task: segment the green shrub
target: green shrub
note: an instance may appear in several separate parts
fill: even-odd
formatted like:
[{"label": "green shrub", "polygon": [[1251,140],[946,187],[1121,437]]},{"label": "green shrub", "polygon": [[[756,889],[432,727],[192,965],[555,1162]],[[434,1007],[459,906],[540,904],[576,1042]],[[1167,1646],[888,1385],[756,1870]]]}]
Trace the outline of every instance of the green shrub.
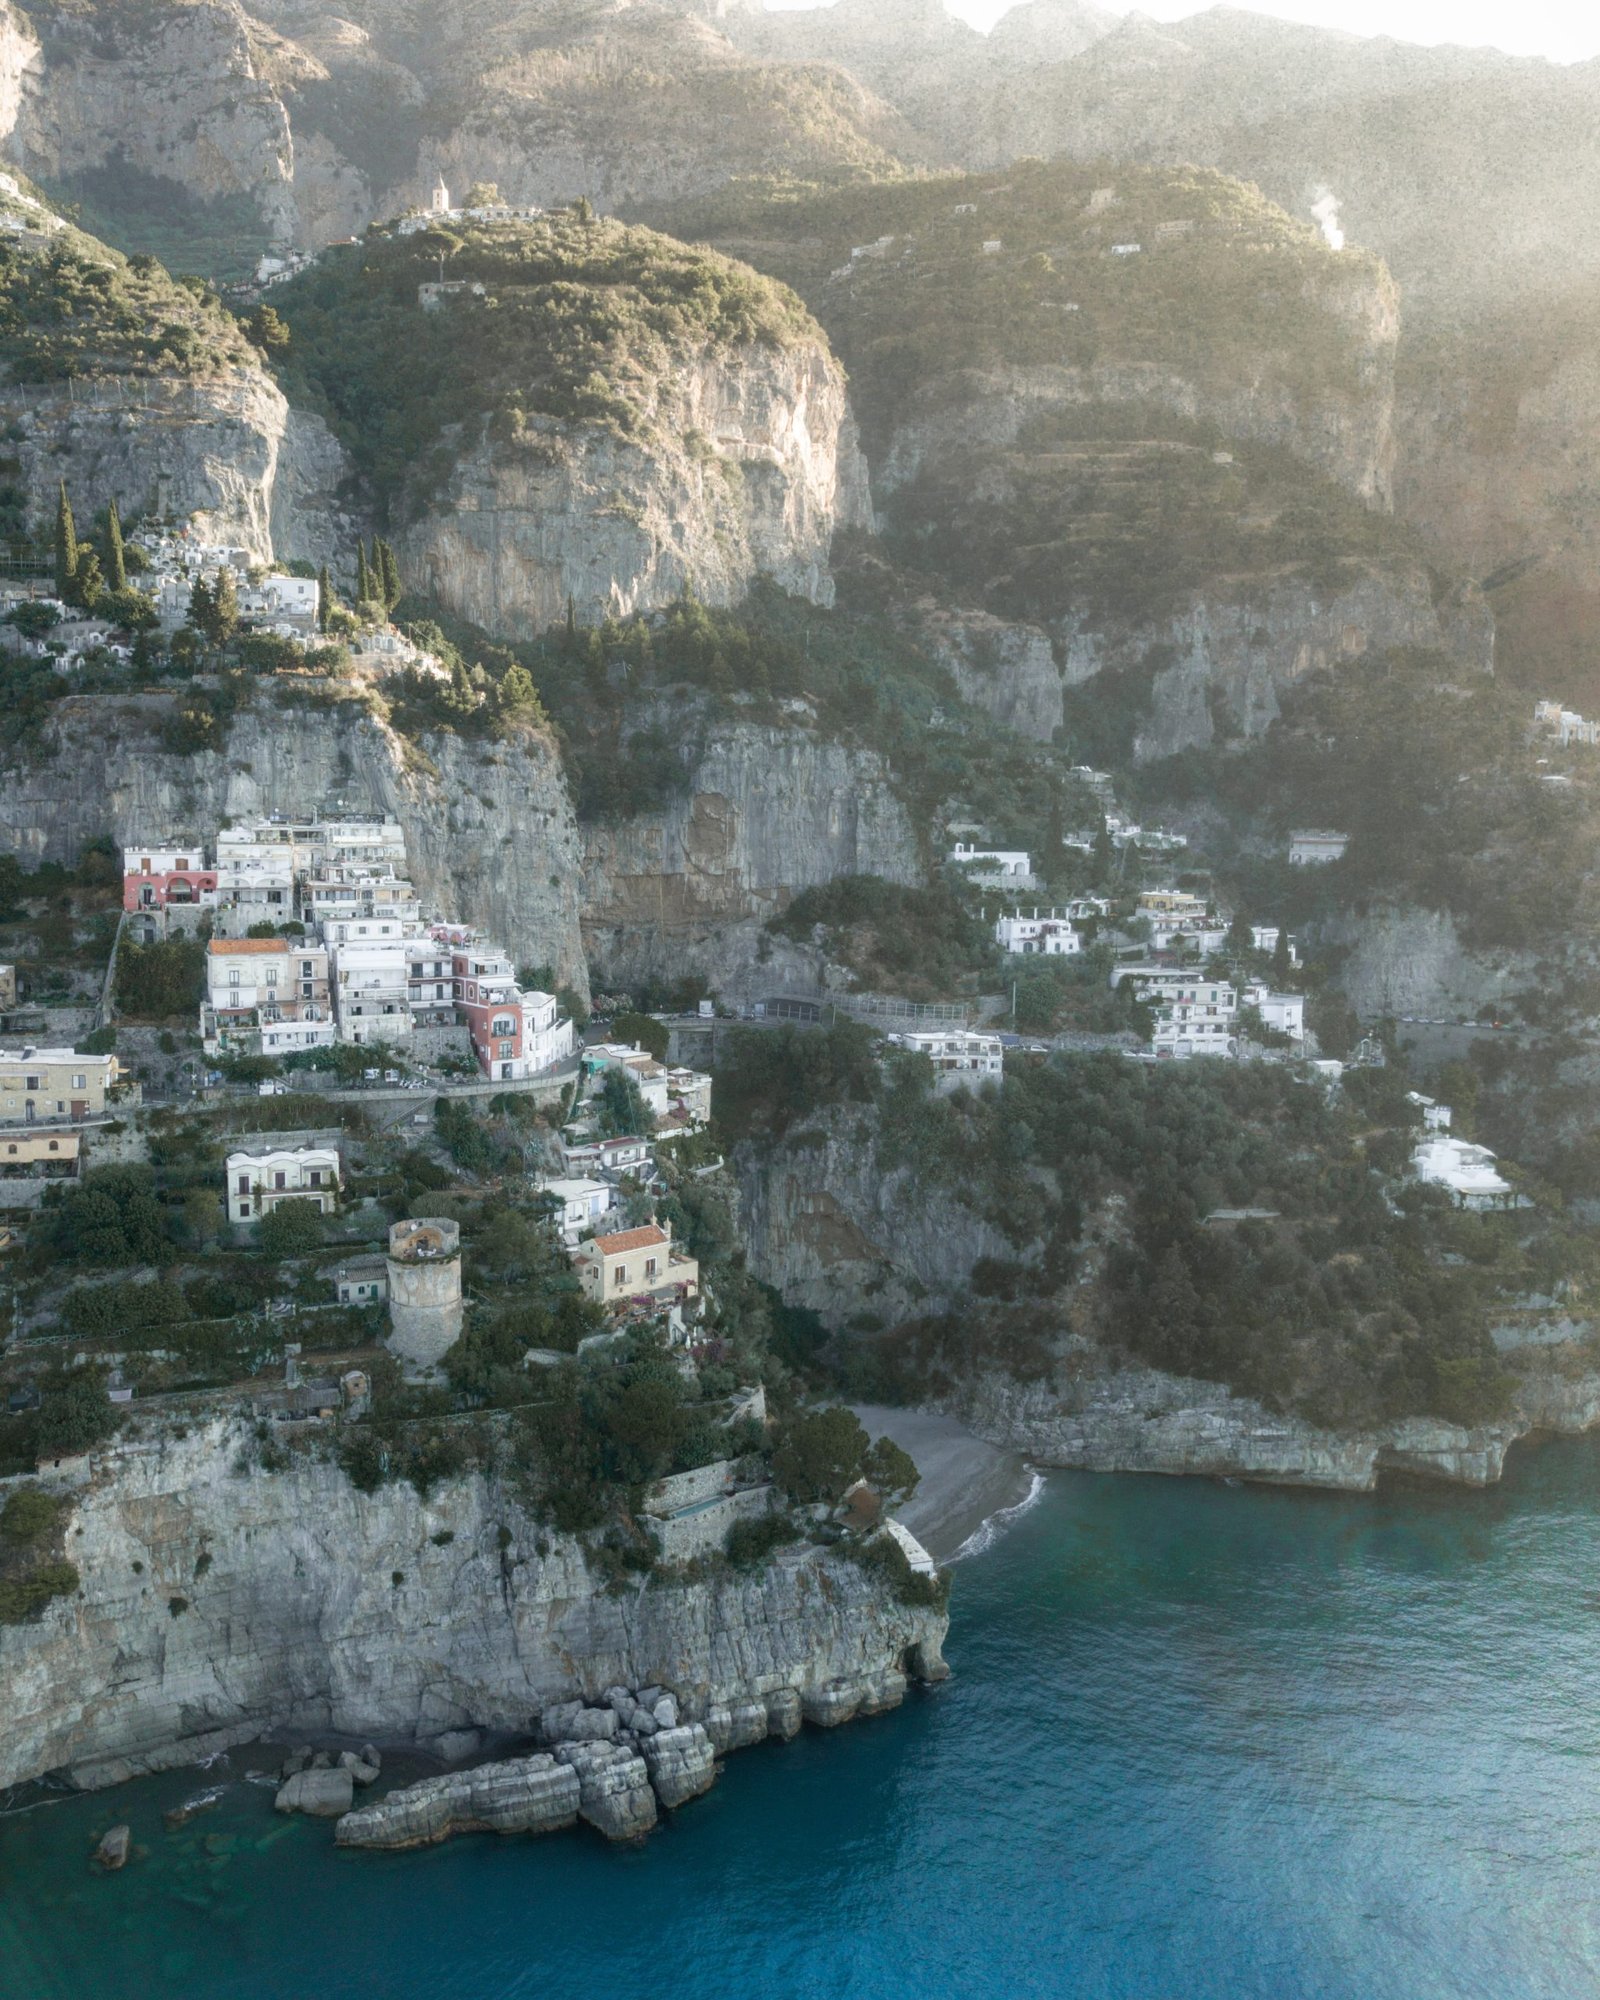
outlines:
[{"label": "green shrub", "polygon": [[26,1546],[40,1541],[54,1528],[64,1510],[64,1502],[36,1488],[24,1488],[11,1494],[0,1511],[0,1540],[13,1545]]},{"label": "green shrub", "polygon": [[70,1562],[62,1561],[49,1564],[19,1577],[0,1577],[0,1625],[18,1624],[34,1617],[53,1599],[76,1592],[80,1582],[79,1572]]}]

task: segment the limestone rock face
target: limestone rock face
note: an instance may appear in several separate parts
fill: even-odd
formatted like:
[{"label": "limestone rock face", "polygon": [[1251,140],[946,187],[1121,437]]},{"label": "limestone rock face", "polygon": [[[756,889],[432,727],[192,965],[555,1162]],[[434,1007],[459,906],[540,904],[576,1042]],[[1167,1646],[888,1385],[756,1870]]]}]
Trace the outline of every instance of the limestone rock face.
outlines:
[{"label": "limestone rock face", "polygon": [[812,984],[810,969],[791,964],[761,926],[805,887],[848,873],[874,873],[904,884],[923,879],[917,834],[879,756],[827,740],[798,720],[792,728],[734,721],[713,724],[686,753],[691,769],[686,794],[664,811],[584,827],[583,923],[589,952],[608,980],[623,984],[646,973],[673,978],[700,972],[728,996],[755,997],[787,982]]},{"label": "limestone rock face", "polygon": [[117,701],[69,699],[57,705],[42,754],[0,774],[0,852],[15,852],[31,865],[46,860],[71,861],[89,840],[149,838],[153,829],[180,827],[205,838],[226,820],[276,812],[313,813],[337,797],[394,816],[405,827],[408,865],[428,905],[489,931],[520,962],[553,964],[560,982],[588,990],[580,935],[578,837],[555,743],[541,735],[488,746],[446,734],[428,739],[426,761],[356,704],[296,712],[263,701],[236,716],[221,751],[180,755],[163,749],[158,732],[171,704],[164,696]]},{"label": "limestone rock face", "polygon": [[849,1110],[830,1110],[808,1120],[802,1144],[738,1150],[733,1162],[740,1186],[741,1216],[752,1269],[792,1304],[805,1306],[837,1326],[867,1304],[888,1320],[941,1310],[965,1290],[974,1264],[984,1256],[1011,1263],[1018,1253],[997,1230],[962,1204],[954,1193],[919,1185],[905,1168],[885,1173]]},{"label": "limestone rock face", "polygon": [[[807,1545],[781,1551],[764,1569],[690,1583],[661,1578],[645,1594],[617,1599],[588,1575],[577,1543],[558,1537],[545,1556],[531,1555],[540,1534],[508,1490],[477,1476],[436,1488],[424,1502],[408,1484],[358,1494],[334,1462],[300,1454],[286,1473],[252,1470],[253,1428],[221,1417],[192,1427],[185,1437],[132,1439],[97,1457],[90,1484],[73,1490],[69,1538],[82,1585],[28,1624],[0,1627],[0,1786],[64,1768],[91,1785],[177,1764],[265,1734],[300,1742],[333,1736],[430,1744],[445,1731],[476,1727],[521,1735],[542,1710],[617,1686],[674,1693],[683,1724],[699,1724],[708,1709],[764,1704],[779,1734],[799,1728],[801,1691],[843,1680],[870,1683],[916,1659],[935,1675],[947,1617],[933,1608],[903,1605],[855,1563]],[[586,1747],[587,1810],[627,1831],[655,1800],[644,1763],[629,1747],[601,1763]],[[175,1621],[166,1601],[181,1586],[191,1608]],[[202,1547],[212,1559],[198,1584],[194,1568]]]},{"label": "limestone rock face", "polygon": [[1153,676],[1147,710],[1132,747],[1136,761],[1149,762],[1214,742],[1220,729],[1242,736],[1262,736],[1279,716],[1282,696],[1309,674],[1390,649],[1415,648],[1448,653],[1466,668],[1486,673],[1493,669],[1494,624],[1482,597],[1468,589],[1436,602],[1430,575],[1421,564],[1392,564],[1366,569],[1332,590],[1321,590],[1293,572],[1254,580],[1247,586],[1197,592],[1171,615],[1116,629],[1083,618],[1062,620],[1054,631],[1067,686],[1138,671],[1152,657],[1165,662]]},{"label": "limestone rock face", "polygon": [[1047,364],[964,370],[958,379],[934,377],[920,384],[913,404],[873,461],[873,492],[879,505],[940,461],[1025,446],[1030,430],[1052,415],[1145,409],[1193,422],[1209,422],[1230,438],[1282,447],[1375,509],[1391,505],[1394,461],[1394,358],[1399,332],[1398,293],[1388,275],[1334,269],[1319,281],[1315,296],[1347,345],[1349,363],[1337,388],[1325,380],[1312,396],[1266,369],[1207,380],[1154,363],[1109,358],[1086,367]]},{"label": "limestone rock face", "polygon": [[938,662],[952,673],[963,699],[1022,736],[1042,742],[1050,742],[1063,720],[1063,675],[1049,631],[1037,624],[1003,619],[980,609],[930,609],[914,620],[916,633]]},{"label": "limestone rock face", "polygon": [[527,638],[563,619],[570,600],[583,621],[663,607],[689,585],[709,604],[734,603],[760,574],[819,604],[833,602],[829,549],[836,527],[863,524],[866,487],[840,369],[820,341],[775,349],[755,344],[705,354],[656,384],[648,442],[620,439],[608,430],[531,419],[521,438],[465,441],[452,479],[399,538],[404,568],[450,609],[502,637]]},{"label": "limestone rock face", "polygon": [[561,1744],[555,1755],[573,1770],[579,1781],[579,1816],[610,1840],[634,1839],[649,1832],[658,1821],[657,1801],[643,1757],[629,1748],[607,1742]]},{"label": "limestone rock face", "polygon": [[274,51],[236,0],[189,0],[189,4],[151,8],[52,9],[38,17],[34,34],[9,4],[0,18],[0,78],[21,72],[21,88],[0,82],[0,137],[8,155],[26,171],[59,182],[87,171],[124,165],[175,183],[203,202],[244,197],[259,214],[262,241],[289,242],[294,235],[293,150],[285,107],[269,75]]},{"label": "limestone rock face", "polygon": [[1330,942],[1349,947],[1340,972],[1340,984],[1354,1006],[1367,1017],[1383,1015],[1472,1020],[1484,1006],[1502,1002],[1537,978],[1531,956],[1504,952],[1491,958],[1470,951],[1462,942],[1450,913],[1403,905],[1373,909],[1359,919],[1327,925],[1324,933]]},{"label": "limestone rock face", "polygon": [[578,1773],[546,1753],[484,1766],[476,1770],[426,1779],[344,1815],[334,1831],[339,1846],[398,1849],[434,1844],[460,1834],[473,1832],[540,1833],[572,1825],[578,1816],[580,1786]]},{"label": "limestone rock face", "polygon": [[706,1728],[699,1723],[661,1729],[641,1742],[640,1752],[659,1803],[668,1808],[676,1807],[709,1790],[715,1778],[715,1751]]},{"label": "limestone rock face", "polygon": [[[242,366],[216,378],[92,378],[71,387],[65,383],[0,388],[0,420],[17,434],[12,449],[23,467],[19,482],[33,496],[36,516],[52,513],[58,481],[64,477],[75,496],[116,497],[124,516],[161,512],[192,520],[203,537],[247,548],[256,560],[273,556],[274,495],[281,468],[303,462],[304,446],[285,454],[291,414],[282,393],[263,370]],[[284,554],[318,553],[318,537],[307,529],[293,497],[297,473],[289,472],[278,508],[286,531]],[[298,424],[297,440],[307,436],[304,424]]]}]

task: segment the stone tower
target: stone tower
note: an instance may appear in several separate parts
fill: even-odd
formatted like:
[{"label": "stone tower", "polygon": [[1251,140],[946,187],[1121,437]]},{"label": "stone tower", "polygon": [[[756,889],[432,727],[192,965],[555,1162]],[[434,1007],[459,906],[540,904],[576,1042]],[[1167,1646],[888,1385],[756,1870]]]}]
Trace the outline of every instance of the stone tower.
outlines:
[{"label": "stone tower", "polygon": [[418,1218],[394,1223],[389,1230],[387,1269],[391,1327],[386,1343],[409,1373],[431,1370],[461,1335],[463,1315],[459,1224],[445,1218]]}]

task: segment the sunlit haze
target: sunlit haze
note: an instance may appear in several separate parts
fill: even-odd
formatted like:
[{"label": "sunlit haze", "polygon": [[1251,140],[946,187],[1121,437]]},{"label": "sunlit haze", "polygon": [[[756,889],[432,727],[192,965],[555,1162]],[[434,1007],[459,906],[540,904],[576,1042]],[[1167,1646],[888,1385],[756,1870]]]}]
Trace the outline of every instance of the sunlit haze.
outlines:
[{"label": "sunlit haze", "polygon": [[[1505,0],[1280,0],[1280,4],[1252,11],[1367,36],[1384,35],[1419,43],[1452,43],[1465,46],[1491,45],[1508,52],[1570,63],[1600,56],[1600,8],[1572,0],[1530,0],[1514,7]],[[1007,10],[1005,0],[949,0],[951,11],[985,31]],[[1144,0],[1138,11],[1162,21],[1178,21],[1200,10],[1186,0]],[[1115,11],[1132,11],[1117,0],[1101,0]]]}]

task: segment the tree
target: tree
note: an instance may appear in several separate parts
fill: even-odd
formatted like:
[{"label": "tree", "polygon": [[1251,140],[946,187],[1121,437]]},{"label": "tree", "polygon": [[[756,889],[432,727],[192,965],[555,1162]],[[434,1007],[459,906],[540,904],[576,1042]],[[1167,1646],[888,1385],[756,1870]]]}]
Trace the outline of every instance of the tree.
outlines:
[{"label": "tree", "polygon": [[394,552],[388,541],[379,539],[374,544],[376,578],[382,603],[391,613],[404,593]]},{"label": "tree", "polygon": [[91,1366],[66,1371],[44,1385],[41,1404],[33,1420],[34,1451],[41,1460],[84,1452],[111,1436],[118,1426],[115,1411],[108,1398],[106,1372]]},{"label": "tree", "polygon": [[196,1187],[184,1198],[183,1213],[185,1229],[195,1243],[202,1244],[214,1241],[219,1234],[224,1217],[221,1200],[214,1190]]},{"label": "tree", "polygon": [[105,539],[105,557],[103,567],[107,588],[112,592],[123,592],[127,586],[127,572],[123,539],[118,508],[114,496],[108,505]]},{"label": "tree", "polygon": [[866,1431],[849,1408],[834,1406],[795,1415],[787,1425],[774,1452],[773,1469],[777,1481],[797,1500],[837,1503],[862,1474],[869,1443]]},{"label": "tree", "polygon": [[364,543],[358,540],[357,559],[357,574],[356,595],[358,604],[364,604],[372,601],[375,595],[375,587]]},{"label": "tree", "polygon": [[329,629],[329,622],[335,603],[329,567],[325,564],[320,567],[318,575],[318,585],[319,589],[317,622],[319,631],[326,635]]},{"label": "tree", "polygon": [[670,1044],[670,1032],[666,1026],[652,1017],[638,1012],[624,1012],[615,1018],[612,1025],[612,1036],[619,1043],[636,1045],[660,1063],[666,1061]]},{"label": "tree", "polygon": [[920,1482],[919,1470],[910,1455],[891,1438],[883,1435],[873,1442],[865,1457],[864,1475],[887,1505],[901,1505],[911,1497]]},{"label": "tree", "polygon": [[323,1240],[322,1216],[315,1201],[297,1199],[280,1203],[261,1219],[257,1239],[263,1253],[275,1259],[283,1259],[304,1254],[316,1248]]},{"label": "tree", "polygon": [[463,206],[468,210],[484,208],[499,205],[501,197],[497,182],[479,180],[473,182],[467,192]]},{"label": "tree", "polygon": [[72,507],[64,478],[60,481],[54,550],[56,594],[64,601],[71,602],[75,598],[79,553]]},{"label": "tree", "polygon": [[214,597],[211,587],[203,576],[197,577],[191,590],[187,615],[189,625],[205,636],[209,637],[213,626],[215,614]]},{"label": "tree", "polygon": [[105,589],[99,558],[91,547],[79,545],[74,591],[77,601],[85,610],[93,612],[100,603]]},{"label": "tree", "polygon": [[257,306],[247,322],[247,333],[253,344],[269,355],[282,355],[290,346],[290,330],[273,306],[264,303]]},{"label": "tree", "polygon": [[1280,924],[1273,950],[1271,972],[1273,987],[1281,991],[1287,987],[1291,972],[1290,945],[1289,933],[1285,925]]},{"label": "tree", "polygon": [[217,644],[225,644],[236,632],[239,620],[239,606],[236,586],[232,569],[224,565],[219,569],[213,591],[212,627],[210,635]]}]

